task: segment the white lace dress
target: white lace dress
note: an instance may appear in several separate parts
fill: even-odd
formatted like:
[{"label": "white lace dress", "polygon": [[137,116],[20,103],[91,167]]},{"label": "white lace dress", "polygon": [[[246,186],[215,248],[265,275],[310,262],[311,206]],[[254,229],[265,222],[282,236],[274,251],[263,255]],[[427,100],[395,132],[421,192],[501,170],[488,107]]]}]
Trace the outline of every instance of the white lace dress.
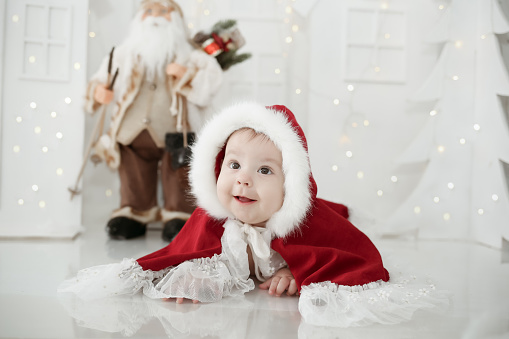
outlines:
[{"label": "white lace dress", "polygon": [[[254,289],[255,285],[250,275],[247,247],[251,248],[257,279],[263,281],[274,275],[277,270],[287,265],[279,254],[270,248],[271,238],[270,232],[263,228],[253,227],[235,220],[228,220],[224,225],[225,230],[221,239],[222,253],[209,258],[199,258],[186,261],[176,266],[157,271],[145,270],[133,259],[125,259],[119,263],[92,267],[79,271],[75,278],[64,281],[57,290],[61,293],[71,292],[81,299],[88,300],[121,295],[133,295],[141,290],[148,298],[183,298],[207,302],[214,302],[226,297],[240,296]],[[409,320],[418,309],[444,309],[448,304],[449,299],[447,293],[437,290],[429,279],[422,279],[412,275],[406,276],[397,270],[390,269],[391,278],[389,282],[378,281],[361,286],[342,286],[328,281],[315,283],[302,287],[299,300],[299,310],[305,322],[313,325],[341,327],[361,326],[373,323],[392,324]]]},{"label": "white lace dress", "polygon": [[183,298],[195,300],[202,302],[214,302],[220,300],[224,297],[241,295],[254,289],[254,283],[250,276],[247,246],[251,248],[255,265],[257,278],[262,281],[272,276],[279,269],[287,265],[279,254],[270,248],[271,236],[269,231],[264,228],[254,227],[235,220],[228,220],[224,226],[225,230],[221,239],[222,253],[209,258],[199,258],[183,262],[176,266],[157,271],[145,270],[133,259],[125,259],[119,263],[97,266],[80,270],[75,278],[63,282],[58,288],[58,292],[63,293],[70,292],[82,299],[87,300],[126,294],[134,294],[141,290],[147,296],[151,298]]}]

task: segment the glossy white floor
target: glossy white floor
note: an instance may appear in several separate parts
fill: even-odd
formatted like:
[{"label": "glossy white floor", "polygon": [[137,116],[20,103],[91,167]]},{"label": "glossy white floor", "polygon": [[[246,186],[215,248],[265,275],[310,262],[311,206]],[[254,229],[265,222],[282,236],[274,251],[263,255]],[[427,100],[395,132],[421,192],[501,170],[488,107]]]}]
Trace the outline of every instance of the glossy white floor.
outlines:
[{"label": "glossy white floor", "polygon": [[60,282],[76,273],[78,269],[101,264],[116,262],[125,257],[139,257],[166,245],[160,238],[160,230],[150,230],[145,238],[129,241],[110,241],[101,226],[93,226],[73,241],[33,240],[0,240],[0,338],[120,338],[126,336],[140,338],[313,338],[509,338],[509,257],[499,251],[478,245],[459,242],[411,241],[388,239],[373,239],[387,260],[398,260],[417,272],[427,272],[433,277],[438,287],[451,291],[451,306],[446,314],[419,313],[409,322],[398,325],[343,329],[319,328],[302,324],[297,308],[297,297],[271,297],[264,291],[256,290],[248,294],[245,299],[227,299],[215,304],[193,304],[189,302],[181,305],[168,302],[148,300],[140,296],[105,300],[81,305],[90,314],[85,319],[79,314],[70,314],[65,306],[77,300],[57,298],[56,288]]}]

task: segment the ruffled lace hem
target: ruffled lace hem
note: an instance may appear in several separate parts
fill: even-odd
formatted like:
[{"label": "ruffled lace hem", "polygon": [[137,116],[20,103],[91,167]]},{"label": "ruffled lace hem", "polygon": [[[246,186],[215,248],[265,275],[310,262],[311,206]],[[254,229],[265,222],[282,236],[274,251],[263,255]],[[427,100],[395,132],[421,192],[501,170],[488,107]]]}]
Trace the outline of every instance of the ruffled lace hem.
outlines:
[{"label": "ruffled lace hem", "polygon": [[153,299],[162,298],[183,298],[195,300],[202,302],[212,302],[217,301],[224,297],[241,295],[255,288],[252,279],[243,280],[232,276],[226,264],[222,261],[220,256],[216,255],[210,258],[202,258],[183,262],[177,266],[164,269],[160,271],[143,270],[141,266],[133,259],[125,259],[119,263],[92,267],[79,271],[75,278],[64,281],[58,288],[58,293],[72,293],[81,299],[87,300],[103,298],[116,295],[132,295],[142,290],[143,294]]},{"label": "ruffled lace hem", "polygon": [[315,283],[302,287],[299,302],[299,310],[305,322],[313,325],[339,327],[366,326],[374,323],[387,324],[396,324],[410,319],[417,310],[424,309],[444,310],[449,304],[448,292],[438,291],[431,281],[419,281],[415,275],[405,279],[401,278],[391,282],[377,281],[365,285],[351,286],[338,285],[329,281],[325,282]]}]

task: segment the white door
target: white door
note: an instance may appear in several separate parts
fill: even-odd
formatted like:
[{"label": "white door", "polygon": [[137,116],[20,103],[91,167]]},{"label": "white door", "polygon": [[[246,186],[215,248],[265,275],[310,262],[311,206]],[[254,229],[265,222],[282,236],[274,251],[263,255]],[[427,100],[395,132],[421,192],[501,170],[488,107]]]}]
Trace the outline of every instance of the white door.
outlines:
[{"label": "white door", "polygon": [[86,59],[88,0],[31,0],[27,1],[13,0],[2,0],[0,4],[5,8],[2,12],[3,28],[0,45],[3,49],[1,93],[1,103],[0,204],[0,237],[36,236],[73,237],[81,225],[81,198],[75,197],[71,202],[68,187],[72,186],[82,161],[84,122],[82,99],[86,84]]}]

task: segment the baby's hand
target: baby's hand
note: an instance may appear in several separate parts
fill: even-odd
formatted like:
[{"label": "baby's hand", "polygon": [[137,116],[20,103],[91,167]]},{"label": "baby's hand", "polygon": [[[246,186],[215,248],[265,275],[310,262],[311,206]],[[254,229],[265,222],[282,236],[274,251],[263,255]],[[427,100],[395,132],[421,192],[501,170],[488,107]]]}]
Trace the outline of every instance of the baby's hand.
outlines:
[{"label": "baby's hand", "polygon": [[268,289],[269,294],[279,296],[286,290],[288,295],[293,295],[297,294],[298,289],[294,278],[291,272],[288,268],[283,268],[278,270],[274,276],[270,278],[266,281],[259,285],[259,288],[264,289]]}]

